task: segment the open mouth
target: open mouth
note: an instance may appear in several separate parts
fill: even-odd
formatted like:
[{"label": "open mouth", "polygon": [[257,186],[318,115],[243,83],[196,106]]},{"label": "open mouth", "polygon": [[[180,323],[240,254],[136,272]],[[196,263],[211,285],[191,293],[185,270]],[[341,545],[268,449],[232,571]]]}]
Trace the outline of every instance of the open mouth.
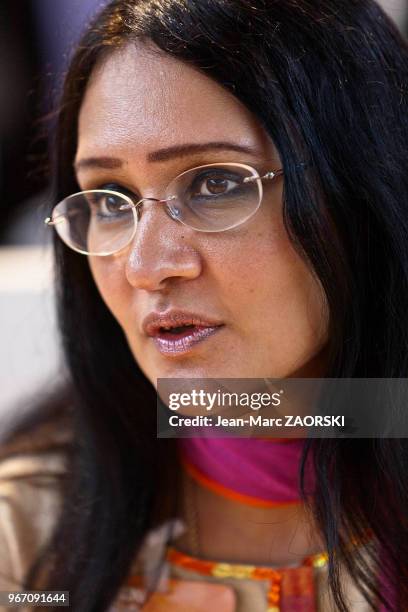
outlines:
[{"label": "open mouth", "polygon": [[142,321],[142,330],[151,340],[160,353],[167,356],[178,355],[189,351],[196,345],[205,341],[225,327],[225,323],[219,319],[214,318],[210,318],[205,315],[174,309],[162,313],[152,312]]},{"label": "open mouth", "polygon": [[187,325],[183,325],[175,327],[167,328],[169,327],[160,327],[158,335],[161,337],[168,337],[173,338],[186,336],[194,330],[198,328],[199,326],[191,324]]},{"label": "open mouth", "polygon": [[214,326],[208,326],[188,324],[169,328],[165,327],[160,327],[154,338],[155,345],[161,353],[169,355],[174,354],[179,354],[187,351],[197,344],[204,341],[222,328],[222,325]]}]

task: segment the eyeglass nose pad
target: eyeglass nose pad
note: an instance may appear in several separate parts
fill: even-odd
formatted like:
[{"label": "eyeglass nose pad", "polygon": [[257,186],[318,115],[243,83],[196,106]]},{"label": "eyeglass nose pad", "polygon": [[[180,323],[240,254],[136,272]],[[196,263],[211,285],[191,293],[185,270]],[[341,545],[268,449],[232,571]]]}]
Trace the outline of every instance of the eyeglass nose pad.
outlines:
[{"label": "eyeglass nose pad", "polygon": [[[174,219],[172,220],[180,221],[181,215],[182,215],[180,206],[176,203],[177,201],[177,197],[175,196],[171,196],[171,197],[166,199],[166,203],[165,208],[166,212],[170,218]],[[174,203],[169,203],[172,202]]]}]

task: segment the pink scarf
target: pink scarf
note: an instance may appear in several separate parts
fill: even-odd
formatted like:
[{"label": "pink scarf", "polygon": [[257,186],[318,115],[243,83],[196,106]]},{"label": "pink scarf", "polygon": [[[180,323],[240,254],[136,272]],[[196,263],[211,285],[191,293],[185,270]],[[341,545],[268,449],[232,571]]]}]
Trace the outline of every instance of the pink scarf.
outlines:
[{"label": "pink scarf", "polygon": [[[189,473],[205,486],[231,499],[252,505],[265,506],[275,506],[300,503],[299,482],[299,467],[304,441],[300,439],[206,438],[202,438],[183,438],[178,440],[182,461]],[[309,456],[306,471],[306,493],[311,494],[314,488],[314,480],[311,462]]]}]

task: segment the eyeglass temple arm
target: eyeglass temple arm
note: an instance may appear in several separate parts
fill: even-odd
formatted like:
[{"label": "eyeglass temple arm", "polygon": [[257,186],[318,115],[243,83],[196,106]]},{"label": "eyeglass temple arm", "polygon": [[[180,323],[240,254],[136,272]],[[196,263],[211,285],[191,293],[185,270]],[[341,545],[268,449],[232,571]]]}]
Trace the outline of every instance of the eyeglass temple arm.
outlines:
[{"label": "eyeglass temple arm", "polygon": [[252,182],[258,180],[271,180],[278,176],[283,175],[284,171],[283,169],[280,169],[276,171],[275,172],[271,171],[268,172],[262,176],[255,176],[247,177],[243,179],[243,182],[246,183]]},{"label": "eyeglass temple arm", "polygon": [[53,219],[51,218],[53,217],[47,217],[44,221],[44,223],[48,226],[54,226],[60,223],[64,222],[64,221],[67,217],[71,217],[76,216],[77,212],[71,210],[57,216]]},{"label": "eyeglass temple arm", "polygon": [[62,215],[58,217],[56,217],[53,221],[51,217],[47,217],[44,221],[44,224],[48,226],[52,226],[57,225],[57,224],[62,222],[64,218],[64,216]]},{"label": "eyeglass temple arm", "polygon": [[44,223],[48,226],[54,226],[60,223],[64,222],[65,219],[70,216],[75,216],[75,213],[66,212],[66,213],[58,215],[53,220],[51,217],[47,217],[44,221]]}]

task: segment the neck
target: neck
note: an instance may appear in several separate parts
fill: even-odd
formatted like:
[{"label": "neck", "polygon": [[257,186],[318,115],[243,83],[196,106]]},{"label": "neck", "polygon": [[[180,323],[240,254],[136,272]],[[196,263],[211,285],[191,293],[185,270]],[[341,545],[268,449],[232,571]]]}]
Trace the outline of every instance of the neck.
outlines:
[{"label": "neck", "polygon": [[174,543],[183,551],[194,556],[215,560],[281,567],[299,564],[304,557],[323,551],[323,544],[317,533],[313,519],[307,507],[301,503],[273,508],[258,507],[237,503],[215,493],[199,484],[184,471],[183,476],[185,486],[182,503],[182,514],[188,530]]},{"label": "neck", "polygon": [[[302,440],[270,440],[226,438],[222,439],[195,438],[178,440],[184,481],[183,514],[189,530],[178,543],[186,553],[214,560],[277,566],[299,564],[303,558],[321,551],[322,547],[310,512],[300,499],[298,470],[303,447]],[[306,488],[311,491],[313,487],[313,472],[309,462],[306,467]]]}]

